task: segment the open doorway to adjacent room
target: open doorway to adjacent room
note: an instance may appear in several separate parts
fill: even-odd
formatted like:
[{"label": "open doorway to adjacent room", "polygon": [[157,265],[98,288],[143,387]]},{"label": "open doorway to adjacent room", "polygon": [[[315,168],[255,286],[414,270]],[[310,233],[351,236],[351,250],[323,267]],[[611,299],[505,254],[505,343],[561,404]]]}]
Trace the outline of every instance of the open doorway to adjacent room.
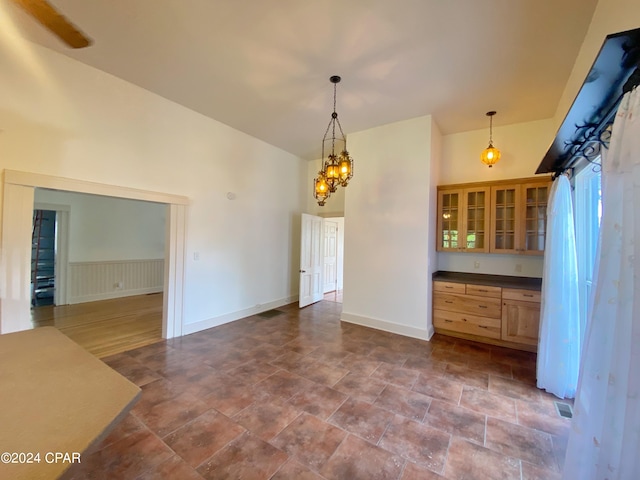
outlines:
[{"label": "open doorway to adjacent room", "polygon": [[324,283],[323,288],[324,300],[342,303],[343,297],[343,272],[344,250],[344,217],[328,217],[323,219],[324,231]]},{"label": "open doorway to adjacent room", "polygon": [[31,264],[31,316],[34,327],[54,326],[95,356],[103,357],[162,340],[163,297],[166,206],[158,203],[97,195],[36,188],[34,194]]}]

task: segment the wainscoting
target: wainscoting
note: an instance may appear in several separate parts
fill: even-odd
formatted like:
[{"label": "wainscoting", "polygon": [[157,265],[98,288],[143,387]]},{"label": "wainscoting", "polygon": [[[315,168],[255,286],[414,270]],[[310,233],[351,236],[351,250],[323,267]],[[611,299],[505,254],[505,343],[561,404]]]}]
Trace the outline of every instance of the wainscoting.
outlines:
[{"label": "wainscoting", "polygon": [[96,262],[70,262],[68,272],[69,283],[68,294],[68,304],[74,304],[137,295],[162,292],[164,277],[164,259],[143,260],[106,261]]}]

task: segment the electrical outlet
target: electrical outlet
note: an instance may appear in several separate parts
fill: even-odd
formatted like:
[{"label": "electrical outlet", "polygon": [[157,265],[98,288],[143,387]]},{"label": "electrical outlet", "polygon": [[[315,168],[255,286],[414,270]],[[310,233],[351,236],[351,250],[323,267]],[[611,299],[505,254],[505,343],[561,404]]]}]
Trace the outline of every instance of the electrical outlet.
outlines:
[{"label": "electrical outlet", "polygon": [[479,261],[475,261],[474,264],[474,268],[476,269],[480,268],[480,263]]},{"label": "electrical outlet", "polygon": [[193,253],[193,257],[194,261],[199,261],[200,256],[199,251],[198,253],[197,251]]},{"label": "electrical outlet", "polygon": [[515,271],[520,273],[521,271],[522,273],[522,265],[520,264],[516,264],[515,267]]}]

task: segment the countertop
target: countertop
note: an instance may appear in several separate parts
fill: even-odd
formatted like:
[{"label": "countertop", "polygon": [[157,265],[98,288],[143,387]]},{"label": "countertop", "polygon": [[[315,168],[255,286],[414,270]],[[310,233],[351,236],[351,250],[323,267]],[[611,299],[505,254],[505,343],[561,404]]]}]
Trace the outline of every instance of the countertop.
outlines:
[{"label": "countertop", "polygon": [[541,290],[542,278],[483,274],[456,272],[438,271],[433,274],[432,279],[442,281],[458,283],[464,283],[510,288],[532,290]]},{"label": "countertop", "polygon": [[53,327],[42,327],[31,330],[0,335],[0,452],[5,452],[0,467],[0,478],[19,480],[51,479],[60,477],[72,464],[83,460],[82,455],[85,450],[103,438],[128,412],[140,395],[140,389],[117,372],[89,353]]}]

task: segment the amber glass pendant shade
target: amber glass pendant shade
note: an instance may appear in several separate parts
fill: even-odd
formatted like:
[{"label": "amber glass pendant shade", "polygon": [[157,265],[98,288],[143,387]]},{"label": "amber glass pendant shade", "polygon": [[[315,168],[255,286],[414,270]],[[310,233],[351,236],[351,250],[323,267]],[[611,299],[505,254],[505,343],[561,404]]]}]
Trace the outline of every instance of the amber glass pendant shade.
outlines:
[{"label": "amber glass pendant shade", "polygon": [[318,172],[318,176],[314,180],[314,197],[317,201],[319,206],[324,206],[327,199],[329,198],[331,193],[329,188],[329,184],[327,182],[327,178],[322,170]]},{"label": "amber glass pendant shade", "polygon": [[480,158],[483,163],[491,168],[492,166],[500,160],[501,154],[500,150],[493,146],[492,135],[492,119],[496,112],[497,111],[490,111],[485,114],[490,117],[490,135],[489,144],[487,148],[482,152]]},{"label": "amber glass pendant shade", "polygon": [[482,152],[481,157],[481,161],[488,166],[491,167],[500,160],[501,152],[490,143],[489,146]]}]

